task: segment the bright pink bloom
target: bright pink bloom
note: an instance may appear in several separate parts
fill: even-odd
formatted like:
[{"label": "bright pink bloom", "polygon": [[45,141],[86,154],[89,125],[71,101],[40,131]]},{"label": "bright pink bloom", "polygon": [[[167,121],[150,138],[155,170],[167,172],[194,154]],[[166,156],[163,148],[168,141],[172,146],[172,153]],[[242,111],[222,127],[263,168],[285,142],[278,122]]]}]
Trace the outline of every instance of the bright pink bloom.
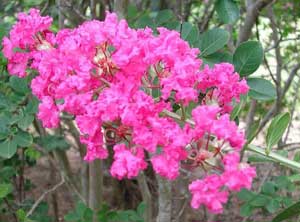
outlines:
[{"label": "bright pink bloom", "polygon": [[111,167],[110,171],[112,175],[113,176],[119,179],[124,179],[122,178],[127,177],[129,179],[138,176],[139,172],[147,167],[147,165],[143,158],[144,158],[144,154],[142,150],[138,148],[134,148],[135,153],[136,152],[135,156],[132,152],[134,152],[130,150],[123,144],[119,144],[114,146],[114,161]]},{"label": "bright pink bloom", "polygon": [[192,182],[189,186],[189,189],[192,194],[192,198],[191,205],[193,208],[198,209],[202,204],[206,206],[210,212],[215,214],[222,213],[223,211],[223,204],[227,202],[228,196],[228,192],[226,191],[222,191],[223,183],[222,179],[217,175],[210,175],[201,180],[196,180]]},{"label": "bright pink bloom", "polygon": [[39,106],[39,110],[38,117],[42,122],[44,127],[49,128],[54,128],[58,126],[59,122],[59,113],[56,105],[51,97],[44,97],[41,104]]},{"label": "bright pink bloom", "polygon": [[151,157],[151,161],[154,171],[161,176],[172,180],[176,178],[179,174],[179,163],[171,157],[167,155],[158,155],[152,158]]},{"label": "bright pink bloom", "polygon": [[256,175],[256,172],[254,167],[250,167],[247,163],[240,163],[240,157],[238,153],[235,152],[233,153],[228,154],[224,157],[223,162],[225,167],[225,171],[222,175],[223,180],[226,186],[231,190],[238,191],[242,188],[245,188],[250,189],[252,184],[253,179]]}]

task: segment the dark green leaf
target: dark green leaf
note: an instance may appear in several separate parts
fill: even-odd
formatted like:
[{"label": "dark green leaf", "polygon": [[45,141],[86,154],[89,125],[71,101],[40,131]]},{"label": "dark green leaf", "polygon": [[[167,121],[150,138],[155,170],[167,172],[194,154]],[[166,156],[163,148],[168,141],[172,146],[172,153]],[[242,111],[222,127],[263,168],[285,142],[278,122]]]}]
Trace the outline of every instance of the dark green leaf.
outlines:
[{"label": "dark green leaf", "polygon": [[270,213],[273,213],[280,208],[280,204],[276,199],[272,199],[267,203],[266,208]]},{"label": "dark green leaf", "polygon": [[275,191],[275,187],[276,185],[272,182],[268,182],[270,181],[266,182],[265,182],[262,187],[262,192],[265,194],[271,195],[275,193],[276,189]]},{"label": "dark green leaf", "polygon": [[141,203],[140,203],[137,209],[137,213],[141,216],[143,216],[146,208],[146,204],[143,202]]},{"label": "dark green leaf", "polygon": [[234,0],[217,0],[215,5],[217,13],[221,21],[226,24],[233,24],[238,20],[239,16],[239,8],[237,4]]},{"label": "dark green leaf", "polygon": [[52,151],[56,149],[65,150],[69,148],[69,145],[64,138],[65,137],[60,136],[48,135],[48,136],[37,138],[36,137],[37,142],[40,146],[44,148],[48,151]]},{"label": "dark green leaf", "polygon": [[276,90],[273,84],[269,81],[265,79],[259,78],[249,78],[248,77],[247,82],[250,87],[249,96],[254,99],[258,100],[262,100],[264,101],[268,100],[272,100],[276,98]]},{"label": "dark green leaf", "polygon": [[13,139],[16,143],[18,146],[22,147],[26,147],[31,145],[33,141],[33,139],[30,133],[23,131],[19,130],[15,136],[14,135]]},{"label": "dark green leaf", "polygon": [[154,29],[156,29],[156,25],[152,19],[152,17],[151,19],[148,15],[144,15],[142,16],[136,21],[135,26],[137,28],[143,28],[148,27]]},{"label": "dark green leaf", "polygon": [[11,76],[9,80],[9,84],[13,90],[20,94],[24,95],[30,92],[29,88],[28,87],[26,79],[17,77],[18,76]]},{"label": "dark green leaf", "polygon": [[38,110],[39,101],[38,100],[36,97],[32,97],[34,98],[30,99],[28,103],[25,108],[25,114],[36,114]]},{"label": "dark green leaf", "polygon": [[16,153],[17,149],[17,144],[15,140],[12,140],[8,138],[4,141],[0,142],[0,156],[4,158],[10,158]]},{"label": "dark green leaf", "polygon": [[207,31],[200,35],[198,45],[197,45],[200,50],[200,56],[203,57],[207,56],[223,48],[227,43],[229,39],[229,34],[226,30],[218,28],[215,28],[208,31]]},{"label": "dark green leaf", "polygon": [[274,179],[274,183],[277,185],[275,186],[281,189],[286,189],[291,186],[292,183],[291,182],[288,177],[284,176],[279,176]]},{"label": "dark green leaf", "polygon": [[259,121],[255,121],[250,127],[250,128],[247,135],[247,141],[250,142],[254,139],[256,132],[259,126]]},{"label": "dark green leaf", "polygon": [[273,218],[272,222],[279,222],[283,221],[287,219],[289,219],[300,214],[300,201],[298,202],[297,202],[289,207],[285,209],[281,212],[274,218]]},{"label": "dark green leaf", "polygon": [[242,110],[242,109],[246,102],[246,96],[241,96],[240,101],[239,103],[235,103],[234,109],[232,111],[230,115],[230,119],[233,120],[237,117],[238,117],[240,113]]},{"label": "dark green leaf", "polygon": [[240,209],[240,215],[244,217],[247,217],[251,215],[253,209],[252,206],[246,203],[242,205]]},{"label": "dark green leaf", "polygon": [[257,207],[262,207],[264,206],[269,202],[270,198],[268,196],[260,194],[256,195],[253,199],[249,204],[252,206]]},{"label": "dark green leaf", "polygon": [[251,200],[255,197],[255,194],[252,192],[248,190],[243,188],[237,195],[237,196],[240,200],[247,201],[247,202]]},{"label": "dark green leaf", "polygon": [[6,167],[2,167],[0,171],[0,176],[1,180],[5,181],[9,181],[12,177],[16,175],[16,169],[14,167],[10,166],[4,166]]},{"label": "dark green leaf", "polygon": [[197,45],[199,37],[199,32],[198,27],[189,22],[183,22],[182,24],[180,23],[176,23],[178,24],[176,28],[177,31],[180,32],[181,38],[185,40],[189,43],[189,45],[193,47],[196,45]]},{"label": "dark green leaf", "polygon": [[3,183],[1,184],[0,185],[0,199],[4,198],[9,194],[12,192],[13,188],[12,184],[8,183]]},{"label": "dark green leaf", "polygon": [[236,72],[237,72],[242,76],[247,76],[253,73],[257,70],[261,63],[263,58],[263,49],[260,43],[256,41],[247,41],[238,46],[238,47],[235,51],[233,57],[233,63],[235,67]]},{"label": "dark green leaf", "polygon": [[216,52],[212,54],[202,58],[204,64],[206,64],[212,67],[216,64],[218,63],[225,62],[232,63],[232,55],[230,53],[226,52]]},{"label": "dark green leaf", "polygon": [[138,10],[136,6],[137,5],[131,4],[128,5],[127,14],[127,18],[130,19],[134,19],[138,14]]},{"label": "dark green leaf", "polygon": [[269,153],[271,148],[278,143],[278,142],[282,136],[286,129],[290,121],[290,114],[288,113],[284,113],[276,116],[272,121],[267,131],[266,141],[267,145],[267,147],[266,152]]},{"label": "dark green leaf", "polygon": [[25,115],[24,117],[17,122],[18,127],[22,129],[22,130],[26,130],[30,125],[33,121],[34,120],[34,116],[32,115]]},{"label": "dark green leaf", "polygon": [[157,26],[161,26],[173,19],[176,17],[174,15],[172,11],[173,10],[167,9],[163,10],[162,10],[158,12],[155,18],[155,23],[156,21]]}]

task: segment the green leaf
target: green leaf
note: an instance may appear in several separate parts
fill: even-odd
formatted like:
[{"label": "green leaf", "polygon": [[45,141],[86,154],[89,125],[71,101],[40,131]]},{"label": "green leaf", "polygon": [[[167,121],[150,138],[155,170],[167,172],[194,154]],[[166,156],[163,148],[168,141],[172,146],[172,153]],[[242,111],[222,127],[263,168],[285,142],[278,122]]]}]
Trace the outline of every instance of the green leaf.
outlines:
[{"label": "green leaf", "polygon": [[218,63],[225,62],[232,63],[232,55],[230,53],[226,52],[216,52],[212,54],[202,58],[204,64],[206,64],[212,67],[216,64]]},{"label": "green leaf", "polygon": [[16,153],[17,149],[17,144],[15,140],[11,140],[12,139],[9,139],[9,138],[4,141],[0,142],[0,157],[6,158],[10,158]]},{"label": "green leaf", "polygon": [[176,31],[180,32],[181,38],[187,41],[191,47],[193,47],[197,45],[199,38],[199,31],[198,27],[189,22],[185,22],[181,23],[177,23]]},{"label": "green leaf", "polygon": [[30,92],[29,87],[28,87],[26,79],[17,77],[18,76],[11,76],[9,80],[9,84],[13,90],[20,94],[24,95]]},{"label": "green leaf", "polygon": [[146,204],[143,202],[142,202],[138,205],[137,209],[137,213],[141,216],[143,216],[146,208]]},{"label": "green leaf", "polygon": [[263,58],[263,49],[260,43],[256,41],[248,41],[239,45],[237,49],[235,51],[233,57],[233,63],[235,67],[236,72],[237,72],[242,76],[247,76],[253,73],[257,70],[261,63]]},{"label": "green leaf", "polygon": [[22,147],[26,147],[31,145],[33,141],[33,139],[30,133],[23,131],[19,130],[15,136],[14,135],[13,139],[16,143],[18,146]]},{"label": "green leaf", "polygon": [[247,217],[251,215],[253,208],[252,206],[246,203],[242,205],[240,209],[240,215],[244,217]]},{"label": "green leaf", "polygon": [[31,147],[30,147],[28,148],[27,148],[24,154],[25,154],[25,156],[32,160],[37,160],[39,157],[40,159],[41,153],[35,149]]},{"label": "green leaf", "polygon": [[12,177],[16,175],[16,169],[14,167],[10,166],[4,166],[6,167],[2,167],[0,170],[0,177],[2,181],[9,181]]},{"label": "green leaf", "polygon": [[260,121],[259,123],[259,121],[255,121],[250,127],[250,128],[247,135],[247,140],[249,144],[255,137],[256,133],[256,132],[259,126]]},{"label": "green leaf", "polygon": [[289,207],[285,209],[281,212],[274,218],[273,218],[272,222],[280,222],[285,220],[291,218],[300,214],[300,201],[298,202],[297,202]]},{"label": "green leaf", "polygon": [[226,24],[233,24],[238,20],[239,16],[239,8],[237,4],[234,0],[217,0],[215,5],[217,13],[221,21]]},{"label": "green leaf", "polygon": [[[294,161],[299,162],[300,162],[300,151],[297,151],[294,156]],[[298,148],[299,150],[300,146],[296,148]]]},{"label": "green leaf", "polygon": [[200,56],[203,57],[207,56],[223,48],[227,43],[229,39],[229,34],[226,30],[218,28],[215,28],[208,31],[207,31],[200,35],[198,45],[197,45],[200,50]]},{"label": "green leaf", "polygon": [[18,127],[22,129],[22,130],[26,130],[30,125],[33,121],[34,120],[34,116],[32,115],[25,115],[24,117],[17,122]]},{"label": "green leaf", "polygon": [[0,199],[4,198],[13,191],[13,187],[12,184],[8,183],[4,183],[0,184]]},{"label": "green leaf", "polygon": [[82,221],[87,222],[92,222],[93,220],[93,210],[89,208],[87,208],[84,213],[83,218],[82,216]]},{"label": "green leaf", "polygon": [[75,222],[76,220],[76,222],[80,220],[81,219],[80,216],[79,216],[74,212],[70,212],[64,216],[64,220],[66,221]]},{"label": "green leaf", "polygon": [[271,195],[275,193],[276,191],[275,186],[276,186],[273,182],[269,182],[269,181],[265,183],[264,183],[262,187],[262,191],[264,194]]},{"label": "green leaf", "polygon": [[[53,217],[49,216],[48,211],[49,211],[49,207],[47,203],[48,202],[42,201],[37,207],[33,213],[33,214],[29,217],[35,221],[33,222],[40,222],[38,221],[47,222],[54,222]],[[47,217],[44,216],[47,215]]]},{"label": "green leaf", "polygon": [[272,199],[267,203],[266,208],[270,213],[273,213],[280,208],[280,203],[279,201],[275,199]]},{"label": "green leaf", "polygon": [[251,200],[255,197],[255,194],[252,192],[244,188],[237,194],[237,196],[240,200],[247,201],[247,202]]},{"label": "green leaf", "polygon": [[141,28],[150,27],[152,29],[156,29],[156,25],[152,19],[152,18],[147,15],[144,15],[140,17],[135,23],[135,27],[137,28]]},{"label": "green leaf", "polygon": [[289,113],[285,113],[283,114],[278,114],[272,121],[267,131],[266,141],[267,145],[267,149],[266,150],[267,154],[269,153],[271,148],[276,144],[278,143],[286,129],[290,121],[290,115]]},{"label": "green leaf", "polygon": [[65,150],[69,148],[69,145],[64,138],[65,137],[54,135],[46,135],[48,136],[36,138],[37,141],[36,142],[48,151],[52,151],[56,149]]},{"label": "green leaf", "polygon": [[293,185],[289,178],[286,176],[279,176],[274,179],[274,183],[277,185],[275,186],[281,189],[288,189]]},{"label": "green leaf", "polygon": [[258,100],[266,101],[275,99],[276,97],[276,90],[273,84],[269,81],[265,79],[259,78],[249,78],[247,79],[247,83],[250,87],[250,90],[248,95],[252,98]]},{"label": "green leaf", "polygon": [[25,108],[24,113],[27,114],[36,114],[38,110],[39,101],[38,100],[36,97],[32,97],[34,98],[30,99]]},{"label": "green leaf", "polygon": [[300,174],[296,174],[289,176],[289,180],[292,182],[300,182]]},{"label": "green leaf", "polygon": [[137,5],[131,4],[129,4],[127,8],[127,19],[133,19],[137,16],[139,12],[136,6]]},{"label": "green leaf", "polygon": [[158,12],[155,18],[155,23],[158,25],[156,26],[161,26],[166,23],[175,18],[174,14],[173,14],[172,10],[168,9],[164,9],[166,10],[162,10]]},{"label": "green leaf", "polygon": [[262,207],[264,206],[269,202],[270,198],[268,196],[260,194],[259,194],[255,196],[251,202],[249,202],[250,205],[256,207]]},{"label": "green leaf", "polygon": [[27,219],[26,213],[23,209],[18,209],[16,212],[17,217],[20,222],[37,222],[32,220],[28,218]]},{"label": "green leaf", "polygon": [[230,119],[233,120],[237,117],[238,117],[240,113],[242,110],[242,109],[246,102],[246,96],[241,96],[240,101],[240,102],[235,104],[234,108],[231,113],[230,115]]},{"label": "green leaf", "polygon": [[85,212],[87,208],[87,207],[84,203],[80,202],[79,201],[76,205],[76,208],[75,209],[78,215],[82,218],[83,218]]}]

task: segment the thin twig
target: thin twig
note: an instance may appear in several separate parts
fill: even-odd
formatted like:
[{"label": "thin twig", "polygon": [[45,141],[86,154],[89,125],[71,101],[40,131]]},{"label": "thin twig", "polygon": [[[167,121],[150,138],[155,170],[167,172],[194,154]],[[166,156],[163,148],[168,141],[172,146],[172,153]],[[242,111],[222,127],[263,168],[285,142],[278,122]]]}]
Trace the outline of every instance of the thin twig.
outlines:
[{"label": "thin twig", "polygon": [[43,193],[33,205],[31,209],[30,209],[26,215],[26,217],[29,217],[35,210],[44,198],[49,194],[53,192],[58,188],[64,184],[65,182],[65,180],[63,176],[61,180],[61,181],[50,189]]}]

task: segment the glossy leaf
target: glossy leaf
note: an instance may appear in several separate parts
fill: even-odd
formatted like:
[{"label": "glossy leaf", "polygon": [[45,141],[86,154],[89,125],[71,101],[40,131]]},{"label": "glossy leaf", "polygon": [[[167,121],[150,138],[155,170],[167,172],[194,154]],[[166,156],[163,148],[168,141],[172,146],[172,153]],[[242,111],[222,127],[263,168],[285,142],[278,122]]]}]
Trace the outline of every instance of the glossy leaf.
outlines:
[{"label": "glossy leaf", "polygon": [[175,29],[181,34],[181,38],[189,42],[190,46],[194,47],[197,43],[199,39],[199,32],[198,27],[188,22],[183,22],[182,24],[178,24],[177,28]]},{"label": "glossy leaf", "polygon": [[263,101],[272,100],[276,98],[276,90],[273,84],[269,81],[265,79],[259,78],[249,78],[248,77],[247,82],[250,88],[250,90],[248,94],[250,97],[254,99]]},{"label": "glossy leaf", "polygon": [[289,207],[285,209],[281,212],[274,218],[273,218],[272,222],[279,222],[283,221],[287,219],[289,219],[300,214],[300,201],[298,202],[297,202]]},{"label": "glossy leaf", "polygon": [[0,157],[6,158],[10,158],[16,153],[17,149],[17,145],[16,141],[8,138],[7,139],[1,142],[0,143]]},{"label": "glossy leaf", "polygon": [[202,58],[204,64],[206,64],[212,67],[216,64],[218,63],[225,62],[232,63],[232,58],[233,58],[232,54],[231,54],[227,52],[216,52],[214,53]]},{"label": "glossy leaf", "polygon": [[164,9],[166,10],[162,10],[158,12],[155,18],[155,23],[158,25],[156,26],[161,26],[173,19],[175,18],[174,14],[173,14],[172,10],[168,9]]},{"label": "glossy leaf", "polygon": [[247,76],[253,73],[257,70],[261,63],[263,58],[263,49],[260,43],[256,41],[247,41],[238,46],[238,47],[235,51],[233,57],[233,63],[235,67],[236,72],[237,72],[242,76]]},{"label": "glossy leaf", "polygon": [[290,121],[290,114],[288,113],[283,113],[285,114],[280,114],[275,117],[272,121],[267,131],[266,141],[267,145],[267,147],[266,152],[269,153],[271,148],[278,143],[280,139],[285,131]]},{"label": "glossy leaf", "polygon": [[31,145],[33,141],[33,139],[30,133],[23,131],[19,130],[15,136],[14,135],[13,139],[16,143],[18,146],[22,147],[26,147]]},{"label": "glossy leaf", "polygon": [[215,5],[217,13],[221,21],[226,24],[233,24],[238,20],[239,16],[239,8],[235,0],[217,0]]},{"label": "glossy leaf", "polygon": [[223,48],[227,43],[229,39],[229,34],[226,30],[218,28],[214,28],[214,29],[207,31],[200,35],[199,40],[198,47],[200,50],[200,56],[203,57],[207,56]]}]

